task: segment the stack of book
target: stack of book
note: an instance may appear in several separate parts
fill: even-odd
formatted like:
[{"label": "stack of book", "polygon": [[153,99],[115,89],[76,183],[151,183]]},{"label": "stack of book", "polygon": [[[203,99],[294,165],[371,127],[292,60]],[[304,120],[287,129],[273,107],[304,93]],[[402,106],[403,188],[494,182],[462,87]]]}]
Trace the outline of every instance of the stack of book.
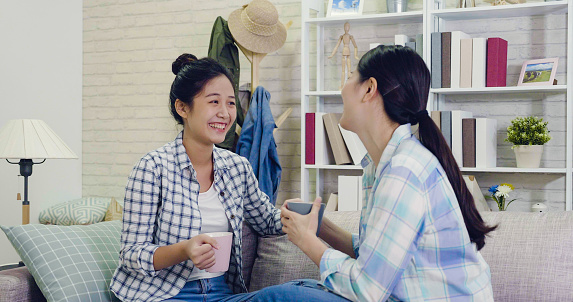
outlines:
[{"label": "stack of book", "polygon": [[[359,138],[356,134],[341,127],[339,123],[341,114],[333,113],[316,112],[314,113],[306,113],[305,120],[305,164],[310,165],[359,165],[361,161],[367,153],[366,149]],[[332,193],[327,202],[327,211],[355,211],[361,209],[362,199],[362,176],[338,176],[338,193]]]},{"label": "stack of book", "polygon": [[367,153],[366,149],[359,138],[356,134],[340,127],[339,122],[341,114],[333,113],[315,112],[317,113],[306,113],[305,120],[305,163],[309,165],[344,165],[348,164],[359,165],[362,159]]},{"label": "stack of book", "polygon": [[501,38],[472,38],[466,33],[459,31],[453,31],[451,32],[436,32],[431,34],[431,71],[432,77],[431,88],[470,88],[493,87],[506,87],[507,64],[508,42]]},{"label": "stack of book", "polygon": [[488,118],[473,118],[472,112],[456,110],[450,111],[431,111],[431,118],[441,131],[444,138],[449,146],[456,161],[460,167],[466,167],[489,168],[496,167],[497,149],[497,120]]}]

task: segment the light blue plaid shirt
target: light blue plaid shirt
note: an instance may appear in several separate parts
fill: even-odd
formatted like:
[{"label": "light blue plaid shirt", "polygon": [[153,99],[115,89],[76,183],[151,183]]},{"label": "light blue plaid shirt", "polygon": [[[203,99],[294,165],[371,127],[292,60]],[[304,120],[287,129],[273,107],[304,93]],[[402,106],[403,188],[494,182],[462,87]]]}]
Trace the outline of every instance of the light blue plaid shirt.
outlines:
[{"label": "light blue plaid shirt", "polygon": [[438,159],[411,134],[410,125],[406,124],[397,128],[384,151],[377,168],[368,156],[364,158],[363,199],[359,236],[353,235],[353,243],[357,260],[339,251],[330,248],[324,253],[320,265],[322,283],[335,292],[351,300],[362,301],[493,301],[489,267],[470,239],[454,192]]},{"label": "light blue plaid shirt", "polygon": [[[199,183],[182,142],[182,131],[174,141],[144,156],[134,168],[129,178],[126,188],[120,256],[120,264],[112,278],[111,289],[122,301],[161,301],[174,296],[181,290],[194,267],[191,260],[158,271],[154,270],[153,257],[158,247],[172,244],[189,239],[199,234],[201,229],[201,216],[198,205]],[[244,219],[260,234],[283,234],[280,219],[280,211],[269,202],[269,197],[259,189],[257,180],[247,159],[229,151],[215,147],[213,151],[214,169],[214,185],[232,229],[234,239],[229,268],[225,276],[227,282],[235,293],[247,292],[242,275],[242,227]]]}]

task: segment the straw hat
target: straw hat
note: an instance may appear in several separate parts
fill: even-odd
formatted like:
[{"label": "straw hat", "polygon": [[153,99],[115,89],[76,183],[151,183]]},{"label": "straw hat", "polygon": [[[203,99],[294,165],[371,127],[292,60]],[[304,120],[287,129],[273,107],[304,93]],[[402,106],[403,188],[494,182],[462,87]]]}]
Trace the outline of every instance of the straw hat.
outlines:
[{"label": "straw hat", "polygon": [[273,4],[266,0],[252,0],[252,2],[231,13],[228,20],[228,25],[232,35],[236,42],[248,50],[257,53],[269,53],[277,50],[283,45],[286,39],[286,28],[278,19],[278,14],[277,10]]}]

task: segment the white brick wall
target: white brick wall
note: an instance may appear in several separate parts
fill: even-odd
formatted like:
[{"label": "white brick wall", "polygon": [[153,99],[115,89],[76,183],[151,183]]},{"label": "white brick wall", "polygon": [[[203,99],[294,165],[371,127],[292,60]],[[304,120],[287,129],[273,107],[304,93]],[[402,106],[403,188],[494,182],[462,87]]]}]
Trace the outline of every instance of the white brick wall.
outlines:
[{"label": "white brick wall", "polygon": [[[127,178],[133,166],[141,156],[173,139],[179,130],[168,109],[168,93],[174,76],[171,72],[171,62],[180,54],[186,52],[202,57],[207,55],[211,30],[214,20],[220,15],[227,19],[230,13],[250,1],[209,0],[191,1],[174,0],[165,1],[94,0],[84,2],[83,137],[84,156],[83,169],[83,195],[88,196],[113,196],[122,200]],[[279,148],[279,154],[283,169],[283,178],[278,199],[281,204],[284,199],[298,196],[299,187],[300,125],[298,111],[300,91],[299,75],[300,49],[300,2],[296,0],[273,0],[283,23],[293,20],[285,45],[278,51],[267,56],[261,64],[260,83],[272,94],[271,107],[274,115],[278,116],[289,107],[296,109],[275,135]],[[250,82],[250,65],[241,53],[241,83]]]},{"label": "white brick wall", "polygon": [[[168,110],[168,94],[173,75],[170,70],[171,63],[180,53],[189,52],[199,56],[206,56],[213,22],[219,14],[226,19],[231,12],[251,1],[209,0],[188,1],[178,0],[140,2],[133,0],[93,0],[84,3],[84,74],[83,105],[83,195],[88,196],[111,196],[122,198],[127,177],[133,165],[141,156],[173,139],[178,129]],[[293,112],[275,135],[283,171],[278,202],[300,196],[300,0],[272,0],[278,10],[282,23],[293,21],[284,47],[263,59],[260,72],[260,83],[272,93],[271,108],[276,118],[288,107],[293,107]],[[539,17],[472,21],[461,24],[449,23],[447,30],[461,29],[475,37],[502,37],[509,41],[508,85],[515,85],[523,60],[554,56],[560,56],[558,81],[565,84],[565,59],[566,23],[565,15]],[[515,161],[510,145],[504,142],[504,129],[515,114],[536,114],[547,118],[553,139],[546,147],[543,164],[547,167],[563,167],[565,156],[565,137],[564,94],[535,95],[488,95],[448,98],[447,109],[464,108],[479,116],[494,115],[498,120],[498,165],[510,165]],[[516,196],[523,199],[510,206],[515,210],[528,210],[532,202],[549,201],[548,205],[555,210],[565,210],[564,178],[560,175],[478,174],[478,180],[484,192],[489,185],[508,181],[516,186]],[[351,26],[351,34],[355,37],[361,57],[372,42],[392,43],[395,33],[414,34],[422,32],[421,24],[377,26]],[[332,60],[325,60],[327,79],[325,90],[338,88],[340,72],[340,54]],[[343,29],[339,26],[325,30],[325,54],[329,55]],[[385,12],[385,1],[366,1],[364,13]],[[250,66],[241,53],[241,83],[250,82]],[[336,191],[336,172],[327,172],[325,176],[327,192]],[[411,1],[410,8],[421,9],[421,0]],[[328,105],[327,110],[340,111],[341,107]],[[341,104],[340,100],[332,99],[327,104]],[[481,105],[488,99],[488,106]],[[353,69],[357,61],[352,59]]]}]

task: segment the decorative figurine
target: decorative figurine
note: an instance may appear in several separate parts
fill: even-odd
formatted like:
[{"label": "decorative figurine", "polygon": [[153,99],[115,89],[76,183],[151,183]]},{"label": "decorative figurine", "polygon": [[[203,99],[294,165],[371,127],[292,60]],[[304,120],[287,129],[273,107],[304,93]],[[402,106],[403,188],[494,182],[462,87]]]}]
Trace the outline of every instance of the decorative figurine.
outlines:
[{"label": "decorative figurine", "polygon": [[[337,44],[332,53],[328,58],[330,59],[334,56],[338,49],[342,41],[343,44],[342,59],[342,67],[341,80],[340,91],[344,84],[346,79],[351,76],[350,52],[349,45],[351,41],[354,46],[354,55],[355,59],[359,59],[357,55],[358,51],[356,43],[352,35],[349,34],[350,25],[347,21],[344,26],[345,33],[340,36]],[[347,68],[347,73],[345,72]]]}]

